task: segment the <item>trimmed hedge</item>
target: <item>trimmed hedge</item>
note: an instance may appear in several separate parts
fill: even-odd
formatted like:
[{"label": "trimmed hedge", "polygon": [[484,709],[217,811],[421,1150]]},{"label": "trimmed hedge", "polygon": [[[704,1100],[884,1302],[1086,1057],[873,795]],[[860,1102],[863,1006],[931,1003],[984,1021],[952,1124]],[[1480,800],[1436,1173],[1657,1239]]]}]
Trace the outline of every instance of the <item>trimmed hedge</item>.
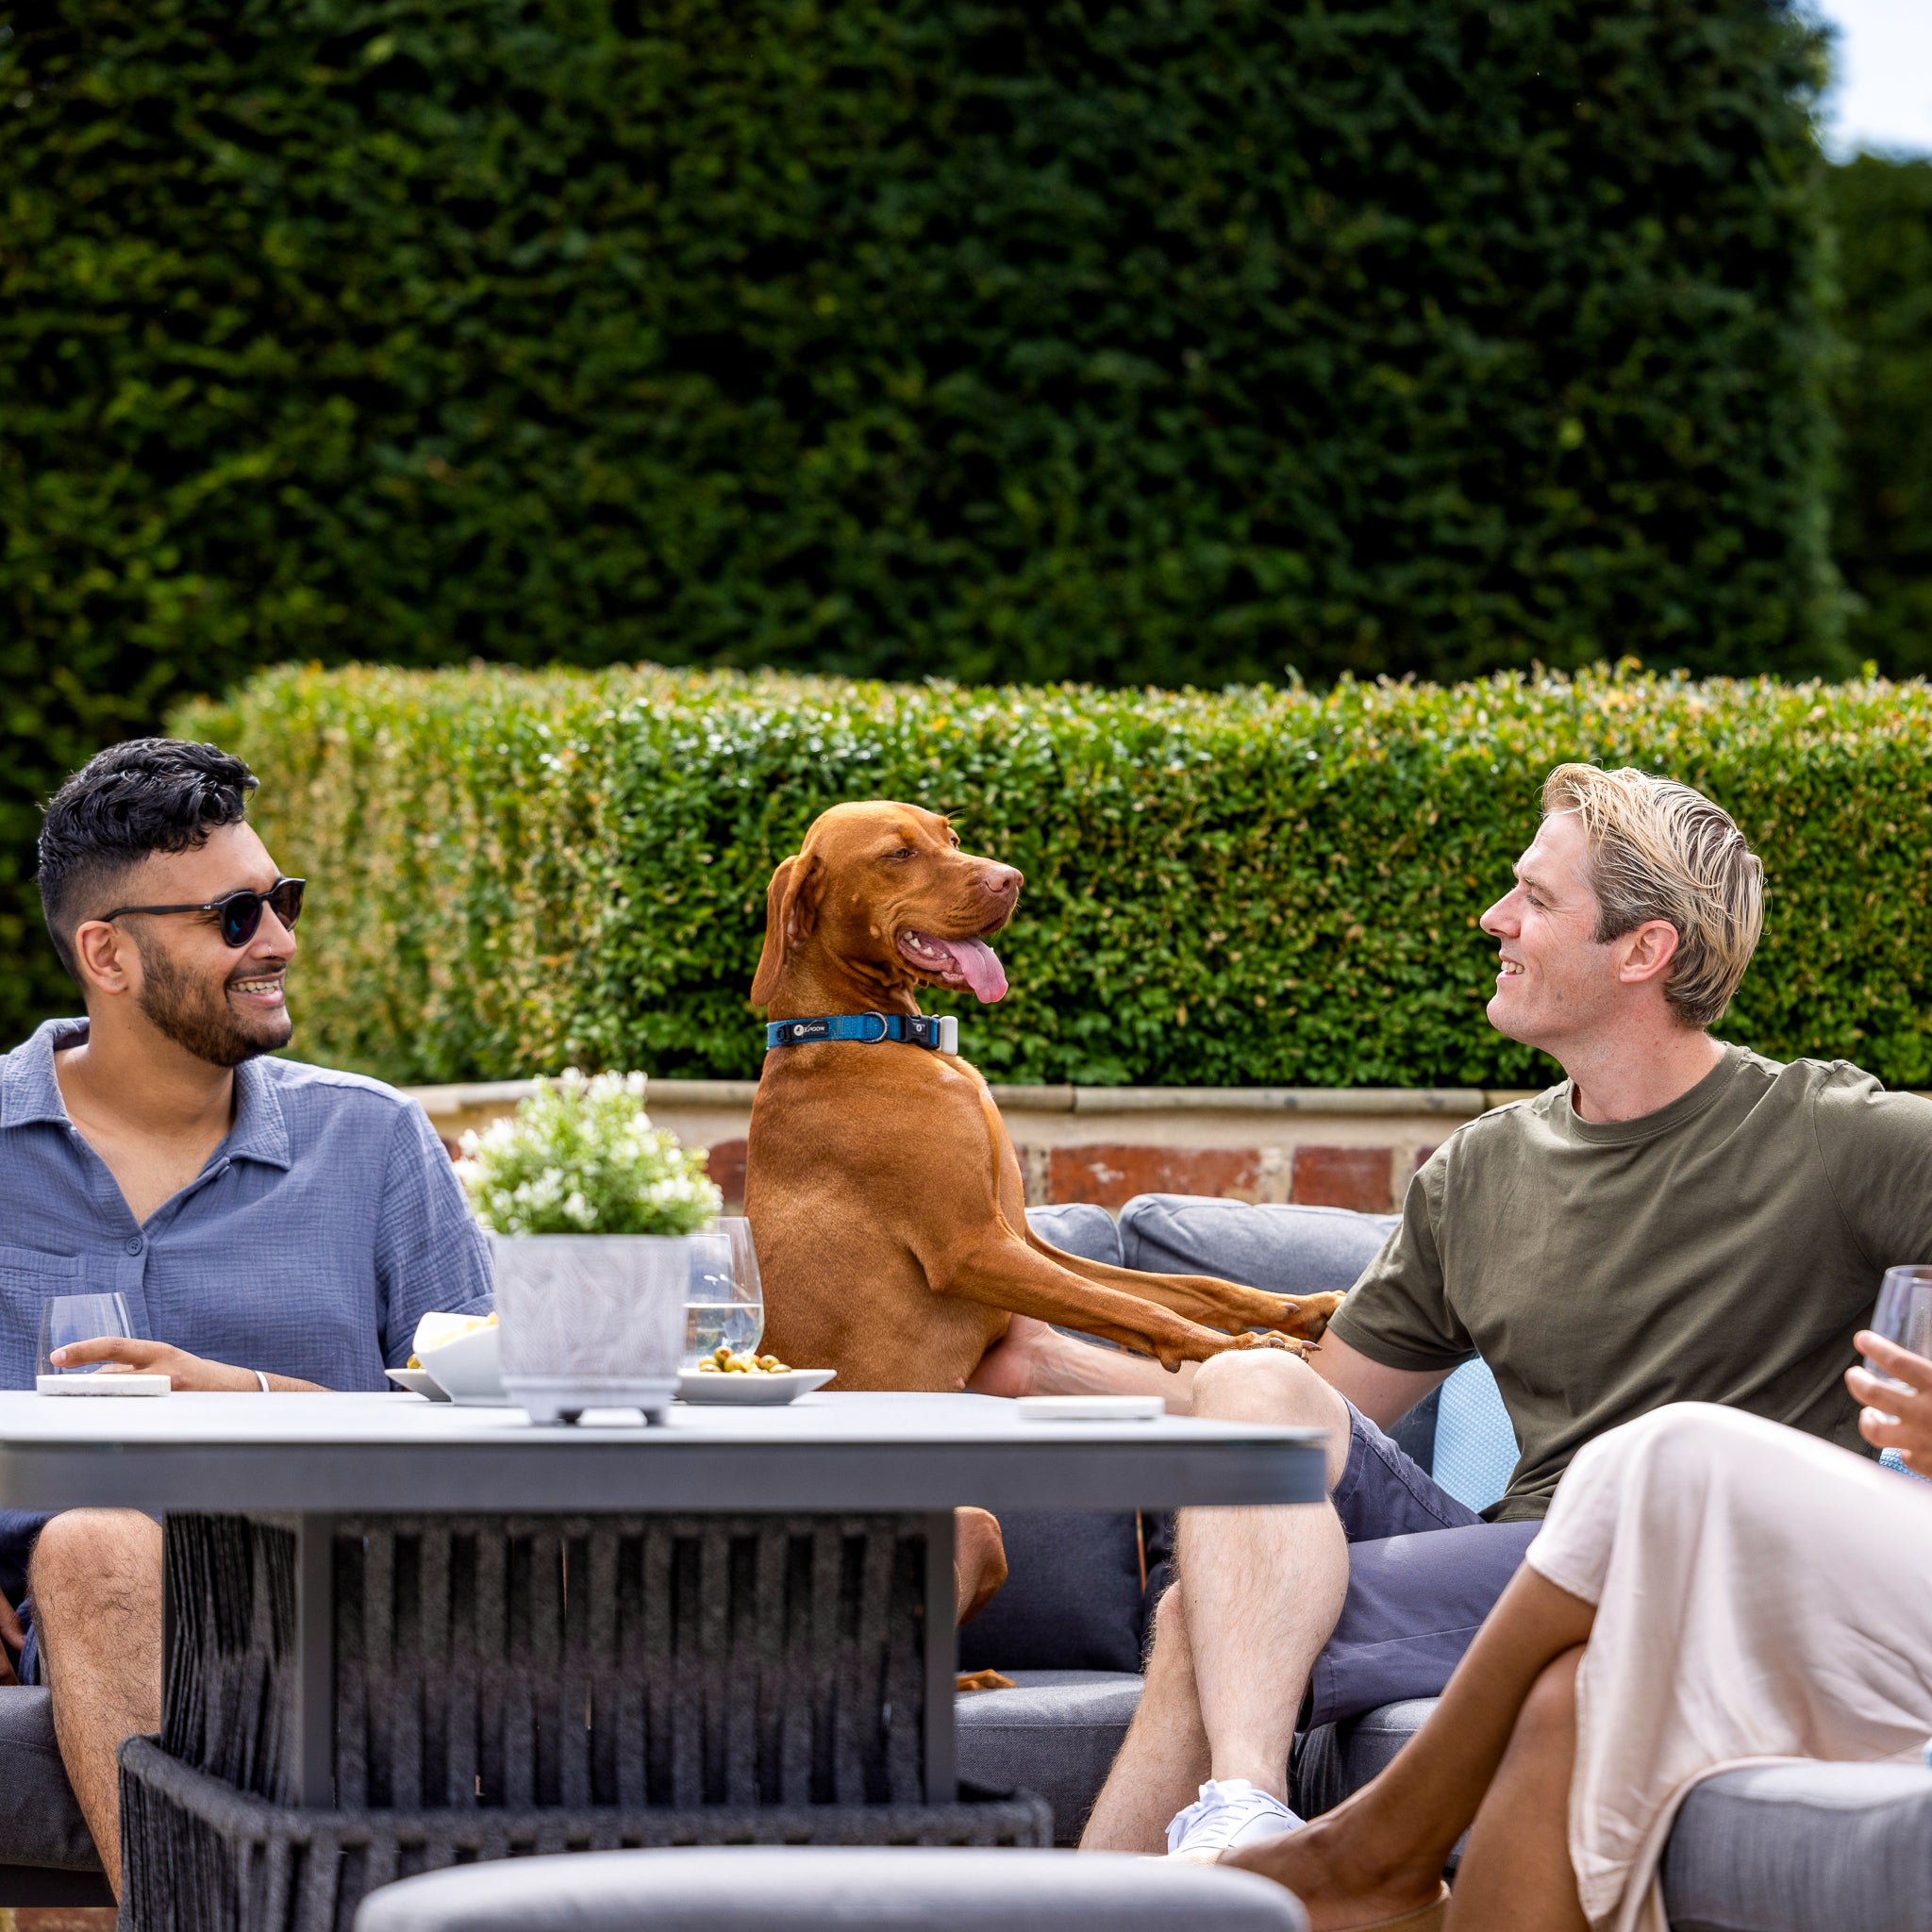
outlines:
[{"label": "trimmed hedge", "polygon": [[1623,655],[1723,672],[1843,670],[1825,559],[1817,157],[1806,116],[1820,42],[1779,0],[16,0],[0,30],[0,958],[42,961],[32,985],[0,974],[0,1017],[63,997],[29,931],[32,803],[104,740],[152,724],[161,706],[276,660],[754,663],[889,675],[1193,682],[1410,670],[1438,676]]},{"label": "trimmed hedge", "polygon": [[1865,156],[1828,172],[1829,201],[1838,235],[1839,326],[1845,341],[1835,389],[1839,441],[1832,532],[1834,554],[1852,595],[1847,635],[1851,651],[1892,675],[1932,672],[1932,160],[1893,160]]},{"label": "trimmed hedge", "polygon": [[408,1081],[510,1077],[581,1061],[681,1075],[755,1075],[763,1034],[747,1002],[771,870],[819,809],[845,797],[895,796],[959,811],[966,844],[1020,865],[1028,881],[1002,951],[1014,990],[995,1009],[962,1002],[967,1054],[998,1080],[1105,1084],[1530,1085],[1549,1077],[1549,1064],[1487,1027],[1494,949],[1474,925],[1534,830],[1541,777],[1566,758],[1640,763],[1700,785],[1731,809],[1765,856],[1772,890],[1766,937],[1724,1033],[1774,1055],[1848,1056],[1897,1085],[1932,1085],[1927,741],[1932,694],[1924,684],[1692,683],[1625,672],[1438,686],[1343,682],[1330,692],[1111,693],[1075,687],[982,690],[638,670],[587,675],[299,670],[264,675],[225,706],[194,708],[175,724],[243,755],[264,778],[255,817],[279,863],[312,881],[294,987],[299,1052]]},{"label": "trimmed hedge", "polygon": [[417,660],[458,650],[521,661],[771,662],[859,673],[1213,682],[1279,675],[1588,662],[1626,650],[1711,670],[1827,669],[1818,158],[1806,113],[1820,42],[1775,0],[1358,0],[1298,8],[1255,0],[23,0],[0,60],[10,197],[0,369],[8,507],[21,525],[0,592],[40,647],[131,636],[192,671],[208,652]]}]

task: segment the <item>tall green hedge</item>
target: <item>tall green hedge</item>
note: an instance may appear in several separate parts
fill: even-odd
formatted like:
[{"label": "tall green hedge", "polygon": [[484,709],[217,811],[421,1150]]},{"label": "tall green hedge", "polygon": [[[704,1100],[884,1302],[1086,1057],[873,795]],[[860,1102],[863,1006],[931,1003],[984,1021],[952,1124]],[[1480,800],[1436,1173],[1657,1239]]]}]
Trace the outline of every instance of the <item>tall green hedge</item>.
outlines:
[{"label": "tall green hedge", "polygon": [[1895,675],[1932,672],[1932,160],[1897,160],[1863,156],[1828,173],[1829,201],[1837,237],[1838,326],[1844,340],[1836,380],[1837,456],[1831,543],[1851,596],[1848,640],[1851,650]]},{"label": "tall green hedge", "polygon": [[1638,763],[1699,784],[1733,811],[1765,857],[1772,887],[1766,938],[1724,1032],[1773,1054],[1848,1055],[1899,1085],[1932,1085],[1932,925],[1925,854],[1932,846],[1926,686],[1683,682],[1629,673],[1441,686],[1343,683],[1325,695],[1258,689],[1223,695],[1107,692],[1073,687],[988,690],[638,670],[589,675],[281,670],[176,722],[246,756],[264,777],[256,818],[279,862],[312,881],[292,998],[303,1053],[408,1080],[508,1077],[585,1061],[690,1075],[753,1075],[762,1059],[762,1031],[747,1003],[771,871],[819,809],[845,797],[893,796],[958,810],[965,843],[1020,865],[1028,882],[1002,951],[1014,991],[996,1009],[963,1003],[970,1057],[1004,1080],[1176,1084],[1532,1084],[1549,1066],[1486,1025],[1494,949],[1474,925],[1534,831],[1541,779],[1566,758]]},{"label": "tall green hedge", "polygon": [[[1824,548],[1816,158],[1805,118],[1818,42],[1775,0],[16,0],[0,39],[0,958],[35,958],[20,915],[34,797],[100,741],[152,723],[161,703],[276,659],[772,664],[876,675],[1191,682],[1411,669],[1434,675],[1623,655],[1720,671],[1840,667]],[[0,976],[0,1018],[48,994]]]}]

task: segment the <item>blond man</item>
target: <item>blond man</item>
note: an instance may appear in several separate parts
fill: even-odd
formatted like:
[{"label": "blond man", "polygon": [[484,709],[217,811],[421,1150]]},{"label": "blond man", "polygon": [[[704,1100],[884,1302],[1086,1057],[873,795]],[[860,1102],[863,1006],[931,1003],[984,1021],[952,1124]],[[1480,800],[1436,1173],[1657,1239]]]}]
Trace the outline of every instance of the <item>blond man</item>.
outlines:
[{"label": "blond man", "polygon": [[[1932,1103],[1893,1093],[1846,1063],[1774,1062],[1712,1036],[1754,951],[1762,922],[1762,867],[1727,814],[1691,789],[1639,773],[1571,764],[1546,781],[1541,829],[1481,924],[1500,952],[1490,1023],[1557,1059],[1569,1077],[1546,1093],[1493,1110],[1456,1131],[1413,1177],[1397,1227],[1338,1314],[1315,1360],[1249,1352],[1203,1364],[1181,1397],[1200,1415],[1320,1425],[1329,1432],[1329,1507],[1188,1511],[1180,1521],[1178,1581],[1160,1602],[1141,1709],[1088,1826],[1087,1846],[1208,1857],[1292,1827],[1286,1774],[1294,1730],[1440,1690],[1520,1560],[1572,1456],[1595,1436],[1668,1402],[1729,1404],[1859,1449],[1857,1408],[1841,1382],[1886,1265],[1932,1260]],[[1522,1451],[1507,1493],[1481,1520],[1441,1489],[1383,1433],[1474,1354],[1493,1370]],[[1020,1324],[974,1380],[988,1393],[1173,1384],[1157,1370]]]}]

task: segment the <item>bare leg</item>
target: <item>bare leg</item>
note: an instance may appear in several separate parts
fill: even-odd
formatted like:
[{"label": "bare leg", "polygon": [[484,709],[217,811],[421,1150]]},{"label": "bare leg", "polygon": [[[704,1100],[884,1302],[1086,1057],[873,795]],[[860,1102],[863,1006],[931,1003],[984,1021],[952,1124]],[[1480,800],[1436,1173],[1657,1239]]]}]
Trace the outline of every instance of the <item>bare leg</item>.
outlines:
[{"label": "bare leg", "polygon": [[[1083,1839],[1083,1848],[1149,1852],[1164,1850],[1166,1823],[1193,1798],[1204,1770],[1216,1779],[1242,1778],[1284,1801],[1295,1717],[1314,1662],[1335,1627],[1347,1586],[1347,1549],[1339,1518],[1326,1504],[1308,1507],[1226,1507],[1183,1511],[1178,1535],[1177,1616],[1158,1617],[1142,1707],[1116,1760]],[[1344,1400],[1297,1357],[1283,1351],[1220,1356],[1202,1365],[1193,1383],[1192,1413],[1210,1418],[1321,1426],[1328,1431],[1328,1480],[1331,1490],[1346,1467],[1350,1422]],[[1188,1649],[1188,1668],[1171,1667],[1165,1651],[1179,1641]]]},{"label": "bare leg", "polygon": [[[1485,1801],[1534,1687],[1552,1664],[1589,1641],[1595,1607],[1557,1588],[1526,1566],[1517,1573],[1455,1673],[1428,1721],[1378,1778],[1300,1832],[1226,1854],[1223,1862],[1259,1872],[1294,1890],[1307,1907],[1315,1932],[1334,1932],[1409,1910],[1436,1896],[1444,1860]],[[1504,1829],[1499,1817],[1493,1835],[1500,1845]]]},{"label": "bare leg", "polygon": [[122,1877],[117,1752],[123,1739],[160,1728],[162,1541],[160,1527],[147,1516],[133,1511],[80,1510],[58,1515],[42,1528],[32,1561],[30,1586],[44,1662],[51,1685],[53,1720],[64,1764],[109,1881],[118,1898]]},{"label": "bare leg", "polygon": [[1458,1872],[1448,1923],[1453,1932],[1588,1932],[1568,1847],[1568,1811],[1576,1744],[1575,1684],[1583,1649],[1569,1649],[1541,1674],[1524,1703],[1502,1763],[1479,1810]]},{"label": "bare leg", "polygon": [[1201,1721],[1180,1591],[1170,1587],[1157,1606],[1142,1695],[1120,1754],[1086,1825],[1081,1841],[1082,1850],[1164,1851],[1166,1824],[1209,1774],[1209,1746]]}]

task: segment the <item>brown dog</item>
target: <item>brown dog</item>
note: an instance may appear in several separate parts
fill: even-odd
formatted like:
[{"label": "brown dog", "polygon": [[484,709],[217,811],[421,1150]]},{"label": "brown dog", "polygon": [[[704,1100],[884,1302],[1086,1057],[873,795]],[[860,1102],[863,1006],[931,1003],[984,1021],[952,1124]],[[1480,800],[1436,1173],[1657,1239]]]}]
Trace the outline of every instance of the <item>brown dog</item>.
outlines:
[{"label": "brown dog", "polygon": [[[841,1389],[958,1391],[1018,1313],[1083,1331],[1156,1357],[1170,1369],[1229,1350],[1267,1345],[1305,1348],[1321,1333],[1340,1295],[1288,1298],[1208,1277],[1140,1274],[1056,1251],[1027,1229],[1021,1166],[985,1081],[966,1060],[912,1043],[819,1041],[770,1051],[751,1116],[745,1196],[764,1283],[767,1347],[791,1363],[836,1368]],[[962,853],[945,817],[909,805],[874,802],[839,805],[821,815],[769,885],[767,935],[750,997],[777,1020],[872,1013],[915,1015],[920,986],[969,987],[982,1002],[1003,998],[1008,982],[986,939],[1011,919],[1023,878],[1013,868]]]}]

